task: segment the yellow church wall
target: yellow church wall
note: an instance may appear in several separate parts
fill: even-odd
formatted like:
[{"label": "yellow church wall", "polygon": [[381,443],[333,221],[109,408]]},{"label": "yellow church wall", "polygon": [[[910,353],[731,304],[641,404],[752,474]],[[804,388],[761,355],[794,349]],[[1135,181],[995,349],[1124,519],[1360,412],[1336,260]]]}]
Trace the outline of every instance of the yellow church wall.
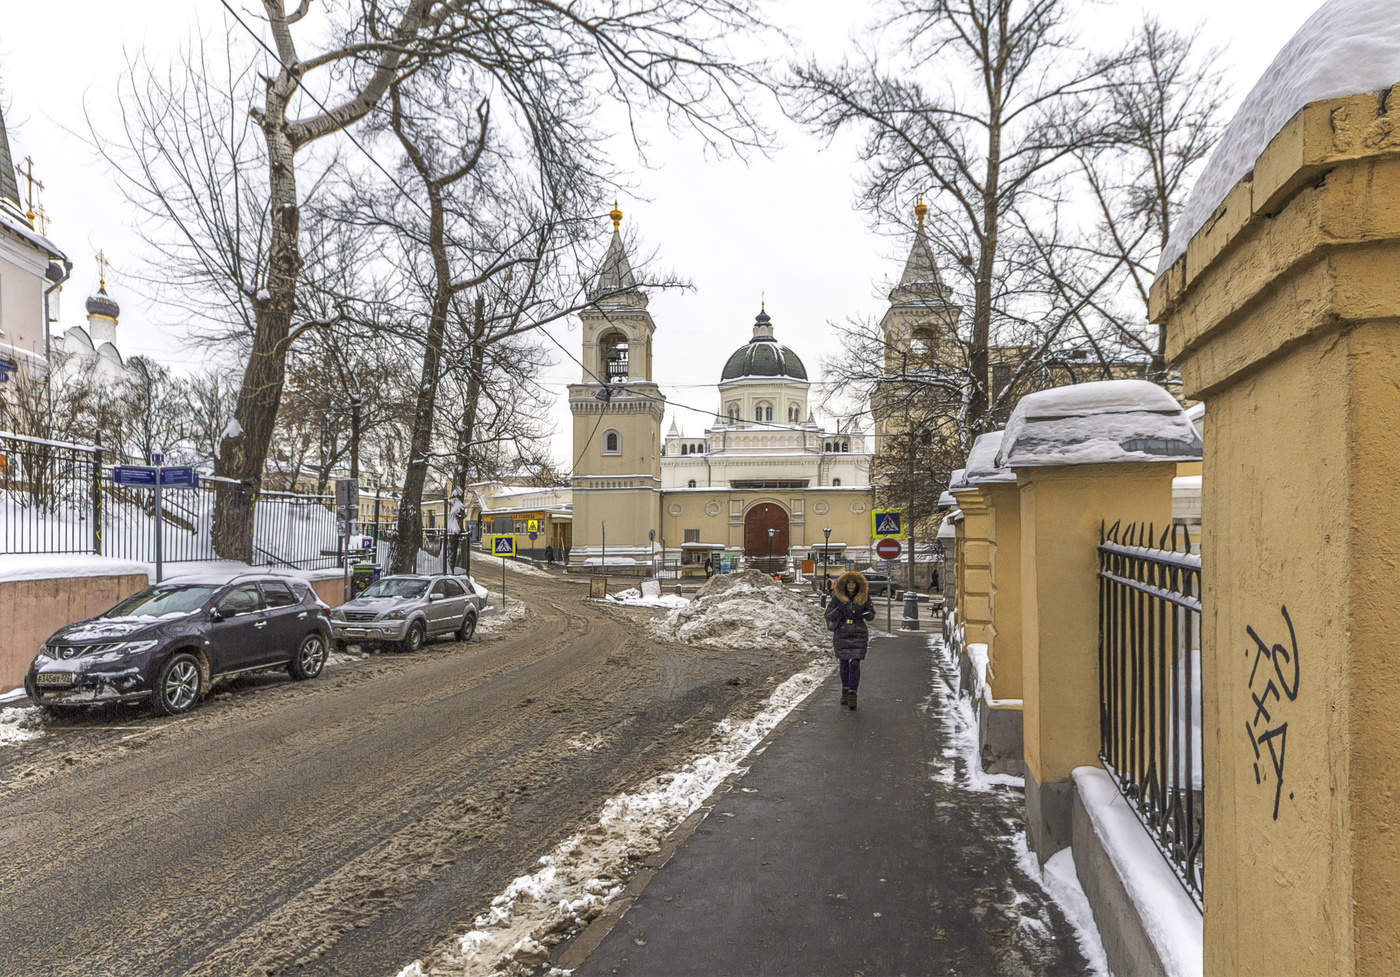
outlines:
[{"label": "yellow church wall", "polygon": [[[659,434],[657,422],[649,412],[609,413],[601,416],[591,413],[575,414],[573,432],[575,446],[587,444],[587,449],[576,449],[579,460],[575,470],[581,474],[614,476],[644,474],[659,475]],[[616,430],[620,437],[620,452],[612,455],[604,450],[606,435],[609,430]]]}]

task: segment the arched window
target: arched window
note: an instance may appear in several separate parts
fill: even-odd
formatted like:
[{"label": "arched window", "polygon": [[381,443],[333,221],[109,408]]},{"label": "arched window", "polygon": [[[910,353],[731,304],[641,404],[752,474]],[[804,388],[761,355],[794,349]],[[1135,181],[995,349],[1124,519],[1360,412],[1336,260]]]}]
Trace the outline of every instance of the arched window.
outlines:
[{"label": "arched window", "polygon": [[792,423],[797,423],[800,419],[800,412],[799,405],[795,404],[790,404],[788,411],[788,420]]},{"label": "arched window", "polygon": [[603,453],[606,455],[616,455],[621,453],[620,442],[620,434],[615,430],[609,430],[604,433],[603,440]]},{"label": "arched window", "polygon": [[850,442],[845,440],[841,441],[841,446],[840,450],[843,452],[849,452],[850,448]]},{"label": "arched window", "polygon": [[772,421],[773,415],[773,409],[771,404],[764,403],[760,403],[755,406],[754,420],[758,422]]},{"label": "arched window", "polygon": [[629,361],[628,344],[625,335],[618,331],[612,331],[599,339],[600,373],[609,382],[625,381],[628,377]]},{"label": "arched window", "polygon": [[729,405],[728,410],[729,421],[732,423],[737,423],[740,415],[740,409],[738,403],[733,403]]},{"label": "arched window", "polygon": [[835,478],[832,482],[833,487],[841,487],[841,481],[839,478]]},{"label": "arched window", "polygon": [[921,360],[926,361],[932,360],[936,352],[937,343],[935,333],[929,327],[919,327],[914,330],[912,337],[912,353]]},{"label": "arched window", "polygon": [[696,480],[692,479],[688,481],[687,488],[696,488],[697,484]]}]

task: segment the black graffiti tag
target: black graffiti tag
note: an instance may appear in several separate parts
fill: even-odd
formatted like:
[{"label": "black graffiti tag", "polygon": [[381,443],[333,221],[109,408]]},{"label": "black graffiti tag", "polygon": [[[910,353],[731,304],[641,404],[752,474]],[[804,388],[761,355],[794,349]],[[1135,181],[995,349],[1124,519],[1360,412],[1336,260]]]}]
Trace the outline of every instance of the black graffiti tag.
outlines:
[{"label": "black graffiti tag", "polygon": [[[1284,780],[1288,722],[1284,719],[1274,720],[1274,711],[1282,712],[1283,703],[1295,701],[1299,693],[1300,665],[1295,631],[1286,606],[1281,606],[1281,613],[1289,633],[1289,648],[1279,643],[1267,644],[1250,625],[1245,628],[1255,645],[1248,685],[1254,709],[1253,719],[1246,722],[1246,730],[1254,756],[1254,774],[1258,785],[1267,779],[1267,771],[1261,772],[1262,747],[1267,750],[1275,779],[1273,820],[1277,821]],[[1260,664],[1265,658],[1272,664],[1272,675],[1267,667],[1261,674]],[[1262,690],[1256,685],[1256,680],[1264,682]],[[1245,650],[1246,657],[1251,656],[1251,650]]]}]

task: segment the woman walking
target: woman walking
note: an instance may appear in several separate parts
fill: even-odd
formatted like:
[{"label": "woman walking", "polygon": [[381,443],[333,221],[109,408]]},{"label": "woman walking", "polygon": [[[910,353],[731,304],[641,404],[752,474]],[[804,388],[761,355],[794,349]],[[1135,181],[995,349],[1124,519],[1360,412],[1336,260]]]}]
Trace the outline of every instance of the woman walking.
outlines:
[{"label": "woman walking", "polygon": [[868,582],[860,572],[847,571],[837,579],[832,589],[832,600],[826,608],[826,618],[829,629],[834,632],[834,651],[839,660],[842,685],[841,704],[852,710],[857,709],[857,692],[860,676],[860,665],[867,652],[869,635],[866,622],[875,618],[875,610],[870,601]]}]

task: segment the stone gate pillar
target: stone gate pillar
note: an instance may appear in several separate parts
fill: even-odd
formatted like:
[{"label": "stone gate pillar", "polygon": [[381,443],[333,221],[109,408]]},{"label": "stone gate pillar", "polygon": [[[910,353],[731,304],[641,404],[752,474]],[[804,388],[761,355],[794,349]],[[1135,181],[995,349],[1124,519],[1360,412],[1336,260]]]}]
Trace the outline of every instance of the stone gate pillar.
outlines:
[{"label": "stone gate pillar", "polygon": [[1030,394],[1019,401],[1005,431],[997,463],[1016,473],[1019,505],[1022,652],[1023,738],[1027,840],[1042,862],[1070,843],[1073,768],[1097,763],[1100,742],[1098,656],[1098,546],[1102,524],[1152,523],[1158,531],[1171,523],[1172,482],[1179,461],[1200,457],[1200,439],[1175,400],[1163,389],[1145,381],[1125,380],[1081,384]]},{"label": "stone gate pillar", "polygon": [[1166,329],[1168,353],[1181,367],[1185,394],[1207,401],[1211,427],[1203,481],[1203,648],[1205,824],[1204,950],[1207,975],[1323,974],[1370,977],[1400,973],[1400,571],[1400,120],[1395,97],[1365,95],[1310,104],[1284,127],[1152,291],[1151,317]]}]

